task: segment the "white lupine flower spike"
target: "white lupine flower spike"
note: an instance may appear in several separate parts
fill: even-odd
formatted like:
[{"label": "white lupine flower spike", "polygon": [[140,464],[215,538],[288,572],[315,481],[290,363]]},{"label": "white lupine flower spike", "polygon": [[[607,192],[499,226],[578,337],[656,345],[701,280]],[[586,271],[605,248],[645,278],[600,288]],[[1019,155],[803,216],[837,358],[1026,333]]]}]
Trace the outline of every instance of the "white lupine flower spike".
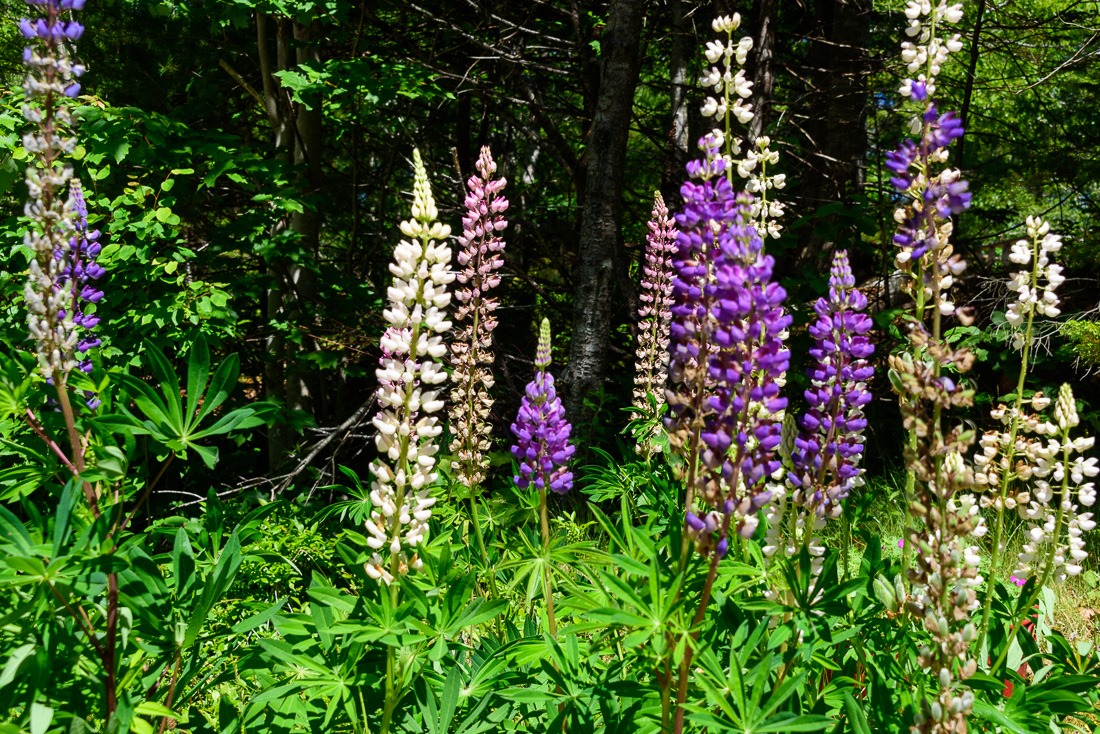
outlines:
[{"label": "white lupine flower spike", "polygon": [[374,509],[367,524],[368,544],[375,552],[365,567],[369,576],[389,585],[395,578],[423,565],[415,549],[426,540],[433,499],[429,489],[438,477],[435,470],[436,440],[443,430],[434,414],[443,408],[441,385],[448,377],[437,362],[447,353],[442,336],[452,328],[446,310],[451,298],[447,287],[455,278],[450,268],[452,252],[446,243],[451,228],[436,221],[438,215],[424,166],[418,151],[413,151],[414,177],[412,218],[400,224],[400,231],[408,238],[397,245],[390,268],[395,280],[387,292],[390,303],[383,315],[389,325],[380,341],[382,355],[377,372],[379,412],[372,421],[377,430],[376,445],[380,455],[371,465],[371,499]]}]

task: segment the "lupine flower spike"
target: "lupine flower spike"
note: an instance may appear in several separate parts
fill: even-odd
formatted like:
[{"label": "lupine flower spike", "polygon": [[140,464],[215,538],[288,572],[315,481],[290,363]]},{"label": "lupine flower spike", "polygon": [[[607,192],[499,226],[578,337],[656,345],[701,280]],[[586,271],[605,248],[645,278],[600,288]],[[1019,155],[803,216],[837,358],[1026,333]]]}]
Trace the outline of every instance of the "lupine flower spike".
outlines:
[{"label": "lupine flower spike", "polygon": [[71,10],[81,10],[84,0],[36,0],[29,4],[45,7],[46,17],[19,21],[22,34],[30,43],[22,55],[29,72],[24,84],[25,100],[23,115],[36,129],[23,137],[23,146],[32,159],[25,176],[29,194],[24,213],[30,221],[24,243],[33,255],[24,292],[28,310],[28,329],[36,345],[40,373],[63,390],[68,374],[81,363],[76,352],[85,352],[93,346],[88,337],[81,343],[80,328],[89,328],[79,304],[81,292],[74,287],[82,277],[73,261],[82,255],[73,251],[73,241],[85,236],[78,231],[82,208],[74,202],[67,206],[63,195],[73,173],[66,160],[77,144],[71,133],[72,120],[68,99],[78,95],[84,66],[71,62],[69,44],[81,37],[84,28],[78,21],[62,19]]},{"label": "lupine flower spike", "polygon": [[[981,438],[979,450],[974,458],[976,469],[975,477],[980,489],[989,489],[980,496],[982,507],[992,507],[996,513],[991,568],[999,568],[1004,549],[1003,538],[1006,511],[1018,508],[1021,512],[1035,514],[1036,510],[1028,506],[1031,496],[1020,483],[1036,480],[1038,468],[1047,465],[1049,448],[1042,443],[1042,436],[1054,436],[1060,429],[1039,415],[1052,402],[1039,391],[1027,399],[1024,392],[1034,338],[1035,316],[1053,318],[1060,314],[1056,289],[1065,279],[1060,265],[1051,261],[1051,256],[1061,250],[1061,236],[1051,233],[1049,224],[1036,217],[1028,217],[1027,222],[1027,238],[1016,241],[1009,255],[1011,261],[1023,269],[1012,274],[1006,288],[1016,296],[1005,313],[1012,332],[1013,347],[1020,351],[1020,370],[1015,392],[1015,401],[1011,406],[999,405],[990,415],[1003,424],[1004,429],[987,431]],[[991,585],[986,591],[979,649],[988,631],[995,588]]]},{"label": "lupine flower spike", "polygon": [[451,347],[454,389],[451,394],[452,431],[454,436],[450,449],[456,458],[456,477],[466,488],[477,488],[484,480],[488,462],[485,453],[490,447],[489,436],[491,427],[487,419],[494,403],[489,391],[494,383],[492,372],[489,368],[493,361],[493,332],[498,324],[494,313],[499,303],[488,294],[499,285],[505,243],[500,234],[508,224],[503,215],[509,205],[502,193],[506,183],[505,178],[493,178],[496,166],[488,147],[483,147],[476,165],[478,173],[467,180],[466,210],[457,261],[461,269],[456,276],[459,285],[454,295],[459,304],[454,317],[459,327]]},{"label": "lupine flower spike", "polygon": [[1087,555],[1083,533],[1094,529],[1096,525],[1092,512],[1079,512],[1080,507],[1092,507],[1096,501],[1096,490],[1091,479],[1100,473],[1096,458],[1085,458],[1082,454],[1094,446],[1094,437],[1071,438],[1071,432],[1080,422],[1073,394],[1068,384],[1062,384],[1054,410],[1054,421],[1058,435],[1036,451],[1037,461],[1033,474],[1032,492],[1022,494],[1018,499],[1020,515],[1028,521],[1028,531],[1015,575],[1022,577],[1035,574],[1040,580],[1040,586],[1051,580],[1060,582],[1071,576],[1080,574]]},{"label": "lupine flower spike", "polygon": [[[633,404],[639,414],[649,414],[651,399],[660,407],[664,402],[664,386],[667,376],[669,329],[673,300],[672,269],[672,254],[675,248],[676,230],[660,192],[656,192],[650,221],[639,298],[642,304],[638,313],[635,385]],[[650,454],[653,449],[648,437],[639,437],[638,449],[641,454]]]},{"label": "lupine flower spike", "polygon": [[566,418],[563,405],[556,393],[553,377],[548,371],[551,361],[551,332],[549,320],[542,319],[535,361],[535,377],[527,386],[516,420],[510,427],[517,441],[510,450],[519,463],[519,474],[514,477],[515,486],[522,489],[532,486],[540,491],[547,489],[563,495],[573,487],[573,476],[567,465],[576,450],[569,442],[571,426]]},{"label": "lupine flower spike", "polygon": [[389,306],[382,314],[389,325],[381,339],[382,357],[377,371],[379,412],[373,419],[379,456],[371,465],[372,479],[370,497],[374,507],[367,525],[369,546],[375,551],[365,568],[370,576],[387,584],[423,564],[415,550],[426,538],[434,499],[429,488],[436,479],[435,456],[439,447],[435,442],[442,429],[435,414],[444,407],[440,386],[448,378],[439,361],[447,354],[442,335],[452,328],[445,311],[451,299],[446,286],[455,279],[450,269],[451,252],[446,243],[451,228],[436,221],[438,214],[419,152],[413,151],[414,176],[412,217],[399,225],[406,238],[398,243],[390,269],[395,279],[388,290]]},{"label": "lupine flower spike", "polygon": [[[725,120],[723,134],[730,140],[731,158],[727,161],[746,182],[745,190],[753,196],[750,206],[750,220],[762,237],[769,236],[779,238],[782,228],[778,220],[785,214],[785,204],[773,198],[773,192],[785,188],[785,174],[773,174],[768,169],[779,162],[779,153],[770,147],[772,141],[767,135],[746,141],[744,156],[734,163],[731,156],[740,156],[742,147],[740,139],[733,137],[730,120],[731,115],[742,125],[748,126],[755,115],[750,102],[753,83],[747,79],[743,68],[753,45],[753,39],[747,35],[734,44],[732,34],[740,25],[741,17],[736,13],[731,16],[723,16],[713,20],[712,29],[717,33],[725,35],[725,39],[708,42],[705,55],[711,65],[699,80],[700,86],[714,91],[718,98],[708,96],[701,110],[702,116]],[[734,63],[740,68],[733,73]]]},{"label": "lupine flower spike", "polygon": [[[780,468],[774,453],[780,441],[781,425],[775,416],[787,406],[780,394],[778,380],[785,374],[790,358],[779,336],[791,321],[782,308],[786,292],[771,280],[774,259],[763,254],[761,239],[748,221],[750,196],[734,196],[726,170],[726,161],[720,153],[721,136],[711,132],[700,144],[706,157],[688,164],[692,181],[683,184],[684,209],[677,217],[679,231],[674,266],[676,272],[668,391],[670,439],[686,456],[687,509],[686,531],[702,553],[724,555],[728,547],[727,533],[731,527],[744,537],[750,537],[758,524],[757,513],[771,498],[764,481]],[[708,508],[701,512],[695,507],[698,499]],[[765,410],[750,410],[753,404],[764,406]]]},{"label": "lupine flower spike", "polygon": [[920,106],[910,131],[920,136],[918,141],[907,140],[886,156],[892,184],[903,197],[903,204],[895,212],[898,267],[911,276],[905,283],[916,301],[916,317],[910,325],[911,352],[890,356],[890,379],[899,399],[906,431],[907,497],[915,526],[904,549],[904,560],[912,592],[905,600],[906,608],[923,623],[932,640],[921,648],[918,662],[938,682],[938,694],[919,708],[910,732],[917,733],[965,732],[974,697],[963,683],[976,672],[977,663],[969,649],[979,634],[972,618],[979,605],[974,588],[980,585],[978,549],[973,540],[987,531],[973,495],[963,491],[974,485],[975,474],[963,459],[973,442],[973,431],[961,425],[945,427],[949,410],[972,405],[974,395],[956,377],[972,368],[973,354],[944,342],[942,318],[952,316],[967,324],[971,319],[969,310],[956,307],[947,294],[966,264],[951,248],[952,218],[970,206],[968,186],[957,169],[947,168],[948,146],[964,133],[955,113],[940,114],[931,97],[936,89],[935,81],[948,54],[962,48],[957,34],[944,39],[936,34],[962,18],[961,5],[910,0],[905,12],[909,25],[901,51],[909,76],[900,87],[902,96]]},{"label": "lupine flower spike", "polygon": [[[765,554],[772,555],[781,546],[787,555],[796,555],[800,544],[808,546],[815,559],[820,558],[825,550],[811,532],[824,524],[824,518],[838,518],[842,509],[841,503],[855,487],[862,483],[859,465],[864,447],[863,431],[868,424],[862,410],[872,397],[866,385],[874,371],[867,359],[875,349],[867,336],[873,325],[866,312],[867,299],[855,286],[846,251],[835,253],[827,297],[819,298],[814,307],[818,318],[808,329],[815,342],[809,352],[812,362],[807,371],[811,386],[805,393],[809,410],[799,418],[799,430],[792,440],[789,452],[790,465],[786,474],[786,487],[776,487],[773,503],[769,510],[769,541],[765,546]],[[785,517],[785,511],[793,514],[792,518]]]}]

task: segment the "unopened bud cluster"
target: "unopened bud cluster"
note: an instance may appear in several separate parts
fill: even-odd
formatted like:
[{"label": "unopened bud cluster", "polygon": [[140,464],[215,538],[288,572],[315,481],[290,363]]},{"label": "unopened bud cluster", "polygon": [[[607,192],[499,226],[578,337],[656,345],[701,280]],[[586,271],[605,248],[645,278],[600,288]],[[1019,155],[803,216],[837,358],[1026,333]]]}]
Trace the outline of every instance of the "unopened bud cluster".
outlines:
[{"label": "unopened bud cluster", "polygon": [[[436,221],[438,214],[419,152],[413,150],[414,178],[412,218],[400,224],[400,231],[408,238],[397,244],[390,270],[395,279],[388,290],[389,307],[382,314],[389,325],[381,339],[382,357],[377,371],[379,412],[373,419],[379,458],[371,464],[372,479],[370,497],[374,507],[367,525],[369,546],[376,551],[365,567],[370,576],[389,584],[395,576],[420,567],[421,562],[414,549],[426,539],[434,499],[428,492],[436,477],[437,439],[442,430],[435,415],[444,406],[440,387],[447,377],[440,361],[447,352],[442,336],[452,328],[445,314],[451,298],[446,286],[455,279],[450,269],[451,251],[445,243],[451,228]],[[389,553],[389,564],[382,554]]]}]

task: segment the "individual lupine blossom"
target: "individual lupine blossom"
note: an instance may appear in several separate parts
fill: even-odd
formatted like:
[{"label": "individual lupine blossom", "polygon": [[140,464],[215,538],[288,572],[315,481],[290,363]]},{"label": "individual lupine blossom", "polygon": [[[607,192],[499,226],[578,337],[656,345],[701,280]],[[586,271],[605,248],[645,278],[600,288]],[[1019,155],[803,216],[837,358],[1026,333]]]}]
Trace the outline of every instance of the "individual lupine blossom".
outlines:
[{"label": "individual lupine blossom", "polygon": [[[648,226],[647,244],[639,297],[641,304],[638,313],[638,344],[636,352],[636,369],[633,405],[641,413],[648,413],[651,396],[655,398],[660,406],[663,402],[663,387],[667,377],[669,326],[672,317],[671,308],[673,303],[672,260],[676,238],[675,222],[670,216],[660,191],[655,193],[653,208]],[[644,451],[649,444],[643,440],[638,447]]]},{"label": "individual lupine blossom", "polygon": [[367,524],[368,544],[375,552],[364,568],[371,577],[390,585],[398,575],[423,566],[415,550],[426,538],[434,499],[428,492],[436,478],[436,440],[442,429],[435,414],[444,408],[440,386],[448,378],[440,362],[447,350],[442,337],[452,328],[445,311],[451,299],[447,287],[456,277],[450,270],[451,251],[446,242],[451,228],[439,222],[426,171],[418,151],[413,152],[414,177],[412,217],[399,225],[406,238],[396,246],[390,270],[395,279],[387,292],[389,306],[382,312],[388,326],[380,341],[382,355],[377,372],[379,412],[373,419],[379,456],[371,465],[371,501],[374,506]]},{"label": "individual lupine blossom", "polygon": [[1016,293],[1016,298],[1009,306],[1006,312],[1006,320],[1013,328],[1013,345],[1015,349],[1022,349],[1026,340],[1033,338],[1029,328],[1019,330],[1027,321],[1028,327],[1035,315],[1054,318],[1061,314],[1056,290],[1065,280],[1062,265],[1050,261],[1050,255],[1061,250],[1061,236],[1050,232],[1050,224],[1037,217],[1027,217],[1027,232],[1029,239],[1022,239],[1016,242],[1011,249],[1009,256],[1012,263],[1028,267],[1015,273],[1008,283],[1009,290]]},{"label": "individual lupine blossom", "polygon": [[468,488],[479,487],[485,478],[488,461],[486,453],[490,448],[489,436],[491,429],[488,419],[493,403],[490,391],[495,381],[490,366],[493,361],[493,332],[498,324],[494,313],[499,303],[488,294],[499,285],[505,242],[500,235],[508,224],[503,215],[510,203],[501,194],[506,184],[505,178],[492,178],[497,168],[488,147],[483,147],[476,165],[478,173],[467,180],[466,210],[457,258],[461,270],[455,275],[459,285],[453,297],[460,303],[454,315],[459,328],[451,346],[452,379],[456,386],[451,394],[452,402],[451,415],[454,438],[450,448],[456,459],[458,481]]},{"label": "individual lupine blossom", "polygon": [[1082,454],[1094,446],[1094,437],[1071,438],[1071,433],[1080,423],[1072,391],[1068,384],[1062,384],[1054,410],[1054,421],[1058,435],[1036,451],[1037,459],[1033,472],[1030,493],[1022,492],[1017,498],[1019,513],[1030,522],[1015,575],[1022,577],[1035,574],[1044,584],[1049,578],[1062,583],[1068,576],[1079,575],[1087,555],[1083,533],[1094,529],[1096,525],[1092,512],[1079,512],[1081,507],[1092,507],[1096,501],[1096,492],[1093,482],[1088,480],[1100,473],[1096,458],[1086,458]]},{"label": "individual lupine blossom", "polygon": [[551,361],[551,331],[549,319],[542,319],[535,361],[535,377],[527,386],[516,420],[510,427],[517,441],[510,451],[519,463],[519,474],[514,477],[514,484],[521,489],[532,486],[541,491],[548,489],[560,494],[568,492],[573,487],[573,476],[567,465],[575,452],[575,447],[569,443],[571,426],[566,418],[563,404],[556,393],[553,376],[548,371]]},{"label": "individual lupine blossom", "polygon": [[[758,524],[758,511],[770,500],[765,481],[781,467],[774,454],[781,440],[780,413],[787,407],[778,383],[787,370],[790,356],[779,336],[791,322],[782,305],[787,293],[771,280],[774,259],[764,254],[760,237],[748,221],[751,197],[746,194],[735,196],[727,174],[721,135],[712,131],[699,143],[705,158],[688,163],[689,180],[681,189],[685,206],[676,217],[679,231],[673,264],[675,301],[671,327],[667,425],[673,446],[686,457],[688,494],[686,529],[701,553],[726,553],[730,526],[744,537],[751,537]],[[697,512],[696,499],[709,509]],[[751,410],[753,404],[762,405],[765,410]]]},{"label": "individual lupine blossom", "polygon": [[40,373],[60,386],[78,363],[75,353],[79,336],[72,317],[76,312],[73,290],[58,287],[69,267],[71,237],[75,229],[75,209],[66,206],[63,193],[72,176],[72,170],[65,158],[73,153],[77,142],[71,134],[72,119],[67,99],[79,94],[84,66],[71,62],[69,45],[81,37],[84,28],[79,22],[61,17],[83,8],[84,0],[32,0],[29,5],[44,6],[46,17],[20,20],[20,31],[30,43],[22,55],[29,72],[24,82],[25,102],[22,115],[36,128],[23,137],[23,146],[32,160],[25,175],[29,195],[24,211],[30,221],[24,243],[33,255],[24,292],[28,313],[28,331],[35,342]]},{"label": "individual lupine blossom", "polygon": [[771,198],[771,192],[785,188],[785,174],[770,174],[767,167],[779,162],[779,153],[770,148],[771,140],[766,135],[747,142],[745,156],[735,162],[732,156],[740,156],[742,150],[741,139],[732,136],[730,128],[730,115],[743,125],[748,125],[754,116],[751,103],[746,102],[751,96],[753,83],[747,79],[744,69],[740,68],[734,74],[733,64],[743,68],[753,45],[751,36],[742,37],[735,45],[731,35],[740,25],[741,17],[736,13],[731,16],[720,16],[711,23],[715,33],[726,34],[725,40],[708,41],[705,53],[707,61],[712,65],[699,80],[700,86],[713,91],[718,97],[708,97],[701,110],[702,115],[723,121],[724,127],[723,134],[729,139],[730,151],[727,162],[746,182],[746,191],[753,195],[750,219],[761,236],[779,237],[782,229],[778,221],[785,213],[785,204]]}]

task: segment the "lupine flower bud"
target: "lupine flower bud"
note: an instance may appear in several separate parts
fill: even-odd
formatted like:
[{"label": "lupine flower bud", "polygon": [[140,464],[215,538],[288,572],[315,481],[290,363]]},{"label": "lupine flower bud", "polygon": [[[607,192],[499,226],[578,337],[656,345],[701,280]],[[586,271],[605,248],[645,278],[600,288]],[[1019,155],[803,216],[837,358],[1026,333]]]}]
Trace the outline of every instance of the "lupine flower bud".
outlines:
[{"label": "lupine flower bud", "polygon": [[573,476],[567,465],[576,448],[569,444],[571,426],[565,416],[564,407],[555,390],[553,376],[547,371],[551,362],[551,332],[549,320],[544,318],[541,323],[535,362],[535,377],[527,386],[516,420],[510,427],[517,440],[510,450],[519,463],[519,474],[514,477],[514,484],[521,489],[533,486],[539,490],[548,489],[563,495],[573,487]]},{"label": "lupine flower bud", "polygon": [[62,19],[62,5],[56,0],[30,5],[45,5],[46,17],[19,22],[23,36],[32,43],[24,50],[24,61],[29,71],[24,83],[26,101],[22,114],[37,128],[23,137],[23,146],[32,159],[25,176],[29,195],[24,211],[29,223],[24,243],[33,254],[24,293],[28,311],[28,331],[35,342],[40,372],[61,388],[70,372],[79,365],[75,352],[87,352],[96,340],[89,336],[81,343],[78,329],[87,327],[85,314],[78,309],[81,293],[76,288],[87,275],[94,278],[102,274],[102,269],[92,263],[92,273],[84,273],[78,259],[87,256],[73,251],[84,235],[77,231],[81,214],[75,203],[67,207],[62,195],[73,173],[65,158],[75,150],[76,142],[71,133],[72,119],[67,99],[80,91],[75,79],[83,73],[83,66],[72,64],[67,43],[78,38],[84,29],[78,22]]},{"label": "lupine flower bud", "polygon": [[491,429],[488,419],[493,403],[490,391],[495,381],[489,367],[493,361],[493,332],[498,323],[494,314],[499,302],[487,294],[499,285],[505,243],[500,234],[507,225],[504,215],[509,203],[501,194],[506,183],[504,178],[492,178],[497,168],[488,147],[483,147],[476,165],[478,173],[467,180],[466,213],[463,219],[463,232],[458,239],[462,247],[457,256],[460,272],[455,276],[459,284],[454,297],[459,303],[454,317],[460,327],[451,346],[454,388],[451,409],[453,440],[450,447],[457,465],[456,477],[466,488],[478,487],[484,480],[488,462],[485,453],[490,447],[489,437]]},{"label": "lupine flower bud", "polygon": [[[656,192],[649,227],[639,298],[642,304],[638,313],[638,340],[634,397],[634,406],[643,413],[648,410],[650,396],[656,396],[659,404],[663,403],[663,388],[667,374],[669,330],[673,300],[672,269],[671,257],[675,247],[676,230],[660,192]],[[645,450],[646,442],[642,442],[639,448]]]},{"label": "lupine flower bud", "polygon": [[[377,373],[379,412],[373,419],[379,456],[371,465],[372,482],[370,496],[374,509],[367,524],[369,546],[376,551],[365,567],[369,576],[389,584],[398,576],[423,565],[414,550],[426,539],[434,499],[428,490],[437,477],[435,469],[436,439],[442,431],[434,414],[444,407],[439,386],[448,378],[439,361],[447,351],[441,336],[451,329],[445,310],[451,299],[446,286],[455,279],[450,269],[451,251],[445,243],[451,228],[435,221],[437,213],[426,172],[418,151],[413,152],[414,176],[412,218],[401,223],[400,230],[408,239],[398,242],[390,269],[395,278],[388,291],[389,307],[382,313],[389,325],[380,341],[382,355]],[[389,554],[389,564],[384,561],[383,554]]]}]

